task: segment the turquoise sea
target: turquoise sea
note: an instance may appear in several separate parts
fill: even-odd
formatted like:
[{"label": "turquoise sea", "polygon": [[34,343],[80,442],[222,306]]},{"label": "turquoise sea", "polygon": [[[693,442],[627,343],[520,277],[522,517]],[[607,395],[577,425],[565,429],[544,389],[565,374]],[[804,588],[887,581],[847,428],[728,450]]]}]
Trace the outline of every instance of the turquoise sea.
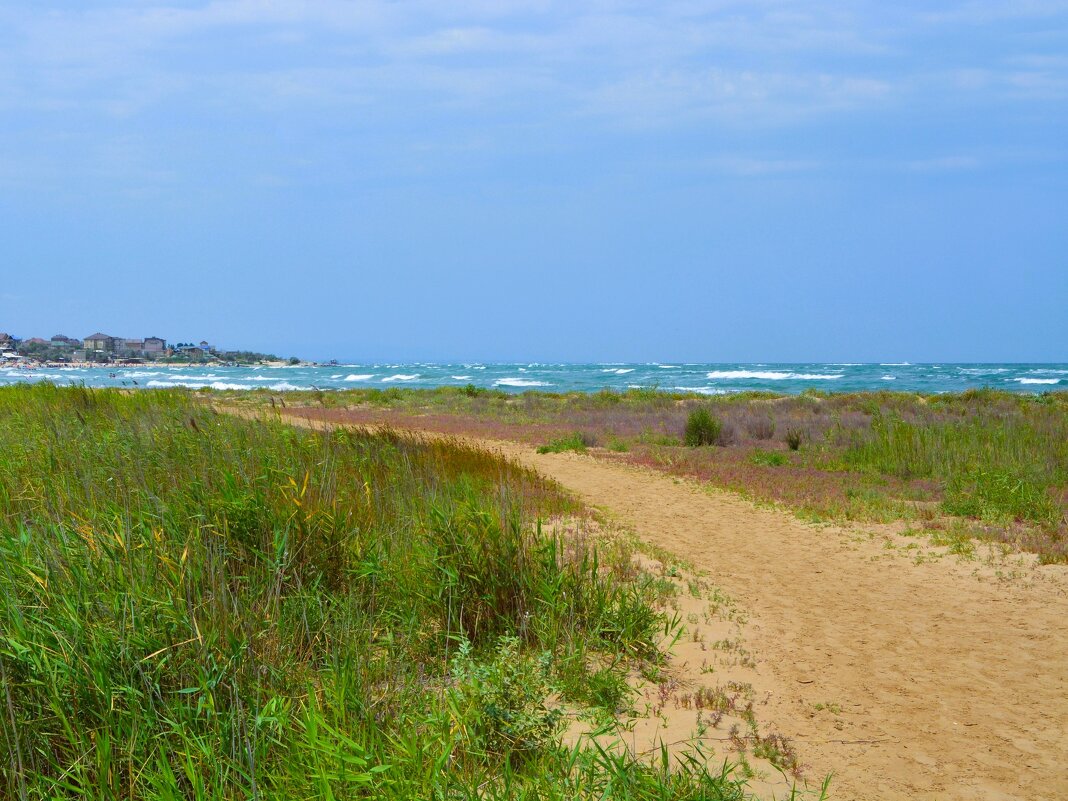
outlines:
[{"label": "turquoise sea", "polygon": [[0,368],[0,384],[35,381],[103,387],[155,388],[172,387],[286,391],[317,388],[322,389],[462,386],[468,384],[516,393],[529,390],[594,392],[605,388],[621,390],[633,387],[654,387],[660,390],[720,394],[750,390],[767,390],[793,394],[809,389],[839,392],[886,390],[938,393],[985,387],[1032,393],[1068,388],[1068,363],[1034,364],[785,363],[642,363],[558,364],[528,363],[371,363],[305,366],[253,367],[159,366],[71,368]]}]

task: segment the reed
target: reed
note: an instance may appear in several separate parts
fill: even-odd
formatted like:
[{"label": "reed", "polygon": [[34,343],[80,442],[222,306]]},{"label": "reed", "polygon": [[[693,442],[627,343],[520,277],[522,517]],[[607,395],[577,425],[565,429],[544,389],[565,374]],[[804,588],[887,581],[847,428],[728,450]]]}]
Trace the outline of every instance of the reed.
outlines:
[{"label": "reed", "polygon": [[744,785],[695,758],[657,766],[587,744],[564,748],[559,738],[561,718],[604,694],[604,665],[612,665],[618,682],[637,665],[658,662],[666,621],[657,604],[657,584],[637,577],[627,553],[606,557],[587,544],[548,535],[536,521],[574,510],[571,502],[538,476],[487,452],[444,441],[426,442],[396,433],[316,432],[215,414],[184,392],[131,393],[38,385],[0,388],[0,796],[23,799],[498,798],[736,799],[744,796]]}]

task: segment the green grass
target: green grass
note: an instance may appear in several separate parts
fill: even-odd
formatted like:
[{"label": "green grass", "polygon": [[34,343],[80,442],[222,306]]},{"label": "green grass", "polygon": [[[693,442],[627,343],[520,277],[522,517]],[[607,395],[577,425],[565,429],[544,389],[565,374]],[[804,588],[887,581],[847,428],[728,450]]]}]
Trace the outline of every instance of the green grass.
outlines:
[{"label": "green grass", "polygon": [[587,449],[587,441],[581,433],[575,431],[575,433],[555,439],[548,443],[537,448],[537,452],[542,454],[551,453],[559,453],[568,452],[585,453]]},{"label": "green grass", "polygon": [[934,478],[945,488],[944,508],[948,513],[999,522],[1005,519],[1024,520],[1055,528],[1063,514],[1054,500],[1053,491],[1068,484],[1068,416],[1036,403],[1025,415],[976,414],[960,420],[921,422],[880,414],[875,415],[869,435],[856,438],[841,458],[848,467],[904,478]]},{"label": "green grass", "polygon": [[560,724],[586,704],[608,709],[623,704],[625,672],[657,665],[667,621],[657,605],[658,583],[634,578],[632,559],[544,534],[536,518],[571,511],[571,502],[533,474],[479,449],[392,434],[320,433],[214,414],[182,392],[131,393],[35,385],[0,390],[0,796],[24,799],[438,798],[477,799],[737,799],[745,787],[696,755],[649,764],[592,744],[561,747]]},{"label": "green grass", "polygon": [[773,467],[784,466],[790,464],[790,458],[785,454],[778,451],[769,451],[757,448],[749,454],[749,460],[753,465]]}]

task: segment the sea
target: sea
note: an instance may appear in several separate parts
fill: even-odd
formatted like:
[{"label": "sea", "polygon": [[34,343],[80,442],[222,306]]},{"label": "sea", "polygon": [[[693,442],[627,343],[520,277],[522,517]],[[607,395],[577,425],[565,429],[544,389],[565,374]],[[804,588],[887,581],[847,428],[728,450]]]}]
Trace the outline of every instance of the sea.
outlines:
[{"label": "sea", "polygon": [[51,382],[58,385],[81,384],[90,387],[162,388],[175,387],[244,390],[265,389],[278,392],[314,389],[329,390],[360,388],[475,386],[517,393],[532,390],[552,392],[590,392],[642,388],[716,395],[763,389],[791,395],[813,389],[834,392],[893,390],[928,393],[946,393],[986,387],[1022,393],[1038,393],[1068,388],[1068,363],[1021,364],[893,363],[600,363],[583,364],[515,363],[383,363],[228,367],[143,365],[130,367],[42,367],[38,368],[0,367],[0,385],[28,382]]}]

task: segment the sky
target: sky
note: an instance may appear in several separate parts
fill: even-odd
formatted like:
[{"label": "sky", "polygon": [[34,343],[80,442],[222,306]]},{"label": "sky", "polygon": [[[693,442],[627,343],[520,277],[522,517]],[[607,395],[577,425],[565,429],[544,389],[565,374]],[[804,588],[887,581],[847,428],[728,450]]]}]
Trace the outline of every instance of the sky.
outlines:
[{"label": "sky", "polygon": [[465,361],[1068,361],[1068,1],[879,2],[762,0],[625,2],[566,0],[284,0],[0,2],[0,329],[19,336],[154,335],[319,359]]}]

